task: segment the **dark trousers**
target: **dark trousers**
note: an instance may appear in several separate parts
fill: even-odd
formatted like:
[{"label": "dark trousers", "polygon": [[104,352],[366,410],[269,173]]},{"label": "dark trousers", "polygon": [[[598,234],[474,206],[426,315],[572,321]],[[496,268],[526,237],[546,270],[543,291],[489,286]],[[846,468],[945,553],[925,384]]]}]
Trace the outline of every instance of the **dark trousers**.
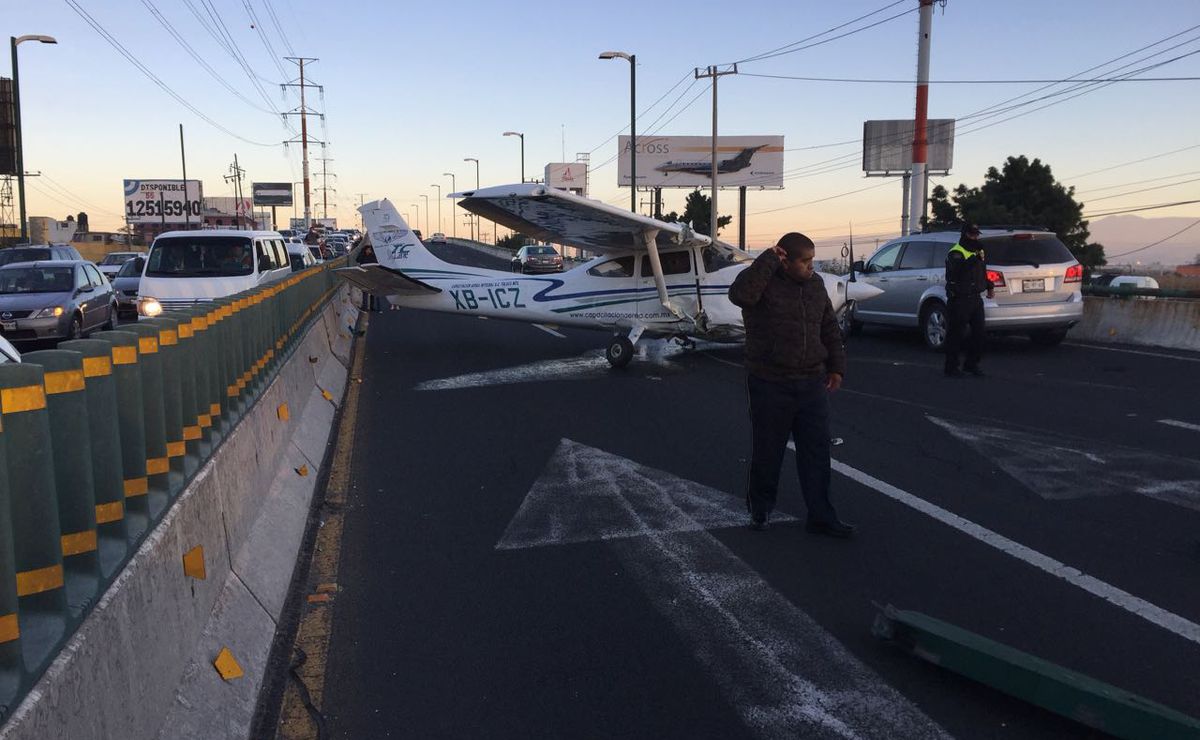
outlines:
[{"label": "dark trousers", "polygon": [[789,437],[795,441],[797,471],[810,522],[830,523],[838,519],[829,497],[831,477],[830,457],[829,406],[824,377],[774,383],[749,374],[747,383],[753,436],[753,451],[747,489],[747,507],[754,518],[761,519],[775,508],[782,463]]},{"label": "dark trousers", "polygon": [[947,334],[945,346],[945,367],[949,370],[957,370],[964,343],[964,334],[968,334],[966,341],[965,367],[970,368],[978,367],[983,355],[985,336],[985,314],[983,302],[978,296],[963,298],[951,298],[946,308]]},{"label": "dark trousers", "polygon": [[363,291],[361,309],[370,312],[377,311],[379,308],[378,299],[371,293]]}]

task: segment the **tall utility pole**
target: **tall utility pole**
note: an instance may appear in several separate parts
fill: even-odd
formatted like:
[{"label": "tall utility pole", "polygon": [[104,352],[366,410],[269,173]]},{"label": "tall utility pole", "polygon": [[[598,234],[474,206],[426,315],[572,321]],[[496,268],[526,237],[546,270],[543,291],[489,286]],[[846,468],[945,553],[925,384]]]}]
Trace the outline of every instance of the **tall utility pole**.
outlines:
[{"label": "tall utility pole", "polygon": [[442,225],[441,202],[441,185],[435,183],[430,186],[437,188],[437,200],[438,206],[437,210],[438,218],[436,231],[441,233]]},{"label": "tall utility pole", "polygon": [[235,213],[238,229],[243,229],[242,214],[242,189],[241,184],[245,171],[238,164],[237,156],[235,152],[233,164],[229,168],[231,174],[224,176],[226,182],[234,182],[235,188]]},{"label": "tall utility pole", "polygon": [[[323,114],[318,114],[306,107],[306,89],[312,87],[322,90],[322,86],[317,85],[306,82],[304,69],[306,63],[319,61],[317,58],[294,57],[285,57],[286,60],[298,64],[299,70],[298,82],[284,83],[280,88],[295,87],[300,88],[300,107],[282,115],[286,116],[299,115],[301,122],[301,129],[300,140],[302,148],[304,195],[304,224],[306,230],[311,224],[311,201],[310,172],[308,156],[308,149],[309,139],[307,127],[307,117],[310,112],[323,118]],[[285,145],[297,141],[293,139],[284,142]],[[325,142],[313,141],[325,147]]]},{"label": "tall utility pole", "polygon": [[[358,199],[358,208],[361,209],[365,202],[365,197],[369,194],[363,193],[357,193]],[[364,227],[364,223],[362,217],[361,210],[359,210],[358,215],[359,227],[362,228]]]},{"label": "tall utility pole", "polygon": [[427,236],[432,233],[429,229],[429,220],[430,216],[429,211],[429,202],[427,194],[420,194],[420,197],[425,200],[425,227],[424,232]]},{"label": "tall utility pole", "polygon": [[718,156],[718,77],[726,75],[737,74],[737,64],[732,64],[729,69],[722,71],[716,66],[710,66],[702,73],[698,67],[694,69],[695,80],[711,76],[712,82],[712,120],[711,169],[712,191],[711,191],[709,236],[715,241],[717,237],[717,225],[719,220],[718,203],[718,173],[719,167]]},{"label": "tall utility pole", "polygon": [[17,47],[22,43],[28,41],[35,41],[46,44],[57,44],[56,38],[45,35],[25,35],[18,37],[10,37],[11,54],[13,110],[14,121],[15,159],[15,167],[18,185],[19,211],[19,228],[22,242],[28,241],[28,228],[26,218],[26,200],[24,182],[25,173],[24,169],[20,103],[18,56]]},{"label": "tall utility pole", "polygon": [[329,173],[327,163],[334,160],[328,157],[318,157],[317,160],[322,162],[322,171],[316,174],[322,178],[322,186],[316,189],[322,192],[323,204],[322,219],[328,219],[328,193],[332,190],[336,193],[336,188],[333,189],[328,187],[328,177],[333,176],[336,180],[337,175],[333,173]]},{"label": "tall utility pole", "polygon": [[920,231],[922,218],[925,214],[927,166],[928,85],[930,60],[930,42],[934,0],[920,0],[919,44],[913,148],[912,153],[912,178],[909,199],[909,233],[916,233]]},{"label": "tall utility pole", "polygon": [[[452,234],[454,238],[457,238],[456,229],[456,222],[454,218],[456,203],[456,199],[452,199]],[[457,193],[456,185],[455,174],[448,172],[442,174],[451,178],[451,189],[452,193]]]},{"label": "tall utility pole", "polygon": [[[478,215],[475,213],[472,223],[472,239],[475,240],[478,236],[478,241],[482,241],[481,226]],[[468,157],[463,160],[469,162],[474,162],[476,173],[476,190],[478,190],[480,181],[479,170],[479,162],[478,158]]]},{"label": "tall utility pole", "polygon": [[182,122],[179,126],[182,170],[184,199],[185,203],[184,213],[185,217],[185,228],[190,230],[190,218],[192,211],[192,203],[188,196],[186,169],[186,156],[184,144],[184,136]]},{"label": "tall utility pole", "polygon": [[636,115],[636,55],[618,51],[608,51],[600,53],[599,58],[603,60],[621,58],[629,62],[631,75],[630,90],[630,163],[631,185],[631,211],[637,213],[636,153],[636,135],[635,131]]}]

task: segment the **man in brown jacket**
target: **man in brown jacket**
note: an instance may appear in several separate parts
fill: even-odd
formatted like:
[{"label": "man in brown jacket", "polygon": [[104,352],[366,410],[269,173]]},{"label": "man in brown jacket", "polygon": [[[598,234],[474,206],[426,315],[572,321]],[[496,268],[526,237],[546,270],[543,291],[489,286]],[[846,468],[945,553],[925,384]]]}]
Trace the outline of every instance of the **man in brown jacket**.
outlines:
[{"label": "man in brown jacket", "polygon": [[795,232],[782,236],[776,246],[762,254],[733,281],[728,298],[743,309],[748,392],[753,433],[753,452],[746,496],[753,529],[765,530],[775,504],[782,462],[789,437],[795,440],[797,472],[808,512],[806,531],[844,538],[853,536],[854,527],[839,520],[829,498],[831,475],[828,394],[840,388],[845,373],[846,359],[840,330],[822,278],[814,274],[813,263],[816,248],[810,238]]}]

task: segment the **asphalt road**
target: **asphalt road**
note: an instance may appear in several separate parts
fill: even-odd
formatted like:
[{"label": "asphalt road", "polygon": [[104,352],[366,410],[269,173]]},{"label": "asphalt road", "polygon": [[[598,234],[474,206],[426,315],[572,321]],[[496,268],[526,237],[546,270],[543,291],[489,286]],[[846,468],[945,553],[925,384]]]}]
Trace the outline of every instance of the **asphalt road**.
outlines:
[{"label": "asphalt road", "polygon": [[[945,379],[914,333],[870,332],[851,341],[847,386],[833,398],[835,504],[860,535],[846,543],[803,533],[803,505],[788,456],[782,482],[781,511],[795,516],[763,534],[747,530],[740,514],[750,440],[740,347],[681,349],[650,341],[626,370],[610,371],[602,358],[603,334],[560,329],[561,337],[528,325],[400,310],[375,314],[370,325],[324,704],[333,737],[821,737],[856,732],[865,737],[1054,738],[1094,736],[1076,725],[902,653],[870,634],[878,603],[919,611],[1200,717],[1200,463],[1200,429],[1160,421],[1200,425],[1199,355],[1065,345],[1047,350],[1016,339],[992,342],[984,379]],[[495,262],[452,244],[440,250],[447,259],[495,266]]]}]

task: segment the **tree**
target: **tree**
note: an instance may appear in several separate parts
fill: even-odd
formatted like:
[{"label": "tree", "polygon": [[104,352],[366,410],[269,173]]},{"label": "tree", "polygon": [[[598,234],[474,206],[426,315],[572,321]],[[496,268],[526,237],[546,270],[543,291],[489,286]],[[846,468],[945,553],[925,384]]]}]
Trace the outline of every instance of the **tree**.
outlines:
[{"label": "tree", "polygon": [[[711,215],[711,199],[698,189],[688,194],[685,205],[685,209],[682,215],[673,211],[660,217],[660,220],[667,222],[681,222],[689,225],[695,232],[710,235],[709,226]],[[729,224],[732,220],[732,216],[719,216],[718,221],[718,231]]]},{"label": "tree", "polygon": [[999,172],[994,166],[988,169],[982,187],[968,188],[964,183],[955,188],[952,198],[943,186],[934,187],[930,200],[932,217],[927,224],[934,227],[953,227],[965,221],[981,225],[1016,225],[1044,227],[1054,232],[1087,270],[1106,264],[1103,245],[1089,241],[1088,221],[1082,218],[1083,205],[1075,200],[1073,187],[1065,187],[1054,179],[1051,168],[1036,158],[1030,161],[1025,155],[1008,158]]},{"label": "tree", "polygon": [[89,232],[89,220],[86,212],[80,212],[77,217],[78,231],[81,232]]}]

